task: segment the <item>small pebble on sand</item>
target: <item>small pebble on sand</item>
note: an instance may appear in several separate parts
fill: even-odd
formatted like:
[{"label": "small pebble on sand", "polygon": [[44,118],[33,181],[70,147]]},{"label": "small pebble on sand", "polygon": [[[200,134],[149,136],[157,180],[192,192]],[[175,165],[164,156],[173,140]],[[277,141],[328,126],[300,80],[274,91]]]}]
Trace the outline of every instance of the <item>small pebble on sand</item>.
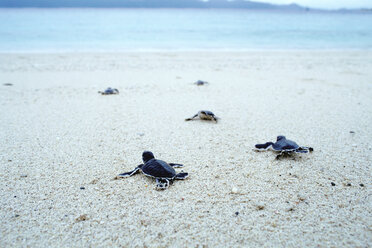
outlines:
[{"label": "small pebble on sand", "polygon": [[257,210],[262,210],[266,207],[262,204],[258,204],[256,207]]},{"label": "small pebble on sand", "polygon": [[239,188],[233,187],[231,191],[232,194],[237,194],[239,192],[238,189]]},{"label": "small pebble on sand", "polygon": [[88,218],[86,214],[82,215],[75,219],[75,223],[76,222],[86,221]]}]

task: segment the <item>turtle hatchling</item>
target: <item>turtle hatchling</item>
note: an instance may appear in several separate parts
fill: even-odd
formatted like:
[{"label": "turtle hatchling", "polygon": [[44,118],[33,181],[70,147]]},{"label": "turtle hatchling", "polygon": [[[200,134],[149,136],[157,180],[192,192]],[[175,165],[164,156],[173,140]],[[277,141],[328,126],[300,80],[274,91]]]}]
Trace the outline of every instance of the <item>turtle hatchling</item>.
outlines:
[{"label": "turtle hatchling", "polygon": [[256,144],[254,149],[258,151],[271,149],[272,150],[279,153],[276,157],[276,159],[278,159],[283,156],[290,155],[294,153],[305,153],[312,152],[313,148],[311,147],[299,146],[296,142],[289,140],[284,136],[277,136],[277,140],[275,143],[271,142],[267,142],[264,144]]},{"label": "turtle hatchling", "polygon": [[102,93],[100,94],[104,95],[119,94],[119,90],[115,88],[108,87],[107,89],[102,92],[103,91],[98,91],[98,93]]},{"label": "turtle hatchling", "polygon": [[185,119],[185,121],[195,120],[193,119],[198,118],[201,120],[215,121],[217,124],[217,119],[219,119],[219,118],[215,116],[213,112],[206,110],[202,110],[200,111],[192,117],[190,118]]},{"label": "turtle hatchling", "polygon": [[182,164],[168,163],[161,160],[155,159],[153,153],[149,151],[143,151],[142,158],[144,163],[139,165],[133,170],[129,172],[123,173],[118,175],[119,178],[129,177],[140,171],[145,175],[156,179],[156,189],[162,190],[168,188],[170,183],[176,180],[183,180],[188,177],[188,173],[182,172],[177,174],[174,168],[184,167]]},{"label": "turtle hatchling", "polygon": [[193,84],[197,84],[195,85],[200,86],[210,84],[206,81],[200,80],[197,81]]}]

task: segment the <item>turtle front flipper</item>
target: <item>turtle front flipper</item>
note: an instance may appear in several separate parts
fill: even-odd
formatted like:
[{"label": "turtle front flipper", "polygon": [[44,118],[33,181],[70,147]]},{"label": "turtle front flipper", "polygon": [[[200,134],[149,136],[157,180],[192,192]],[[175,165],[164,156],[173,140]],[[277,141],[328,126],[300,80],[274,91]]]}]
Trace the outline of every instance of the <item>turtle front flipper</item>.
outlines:
[{"label": "turtle front flipper", "polygon": [[169,181],[168,179],[164,179],[156,178],[156,189],[159,190],[164,190],[168,188],[169,186]]},{"label": "turtle front flipper", "polygon": [[168,163],[171,167],[176,168],[180,168],[184,166],[183,164],[172,163]]},{"label": "turtle front flipper", "polygon": [[195,114],[193,117],[185,119],[185,121],[189,121],[192,120],[198,116],[198,114]]},{"label": "turtle front flipper", "polygon": [[121,178],[129,177],[135,174],[141,169],[142,169],[143,164],[142,164],[138,166],[132,171],[128,172],[119,174],[118,177],[123,177]]},{"label": "turtle front flipper", "polygon": [[183,172],[181,173],[176,174],[175,179],[179,180],[183,180],[187,178],[189,175],[190,174],[186,173]]},{"label": "turtle front flipper", "polygon": [[256,144],[255,147],[257,150],[266,150],[270,148],[270,146],[271,146],[275,143],[271,142],[267,142],[264,144]]}]

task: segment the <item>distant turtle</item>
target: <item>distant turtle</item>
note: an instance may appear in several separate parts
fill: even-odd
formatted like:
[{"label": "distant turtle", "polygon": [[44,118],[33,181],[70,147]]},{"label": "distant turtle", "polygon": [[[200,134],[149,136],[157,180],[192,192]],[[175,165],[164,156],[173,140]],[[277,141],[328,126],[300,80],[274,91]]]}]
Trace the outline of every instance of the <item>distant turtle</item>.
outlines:
[{"label": "distant turtle", "polygon": [[117,176],[123,178],[132,176],[136,173],[141,170],[144,175],[155,178],[156,180],[156,189],[165,189],[169,187],[170,182],[173,182],[174,179],[181,180],[188,178],[188,173],[181,172],[177,174],[174,168],[184,167],[182,164],[167,163],[161,160],[155,159],[153,153],[149,151],[143,151],[142,157],[144,164],[139,165],[132,171],[120,174]]},{"label": "distant turtle", "polygon": [[108,87],[105,91],[101,92],[103,91],[98,91],[98,93],[101,93],[103,95],[118,94],[119,94],[119,90],[115,88]]},{"label": "distant turtle", "polygon": [[197,81],[193,84],[197,84],[195,85],[200,86],[210,84],[206,81],[200,80]]},{"label": "distant turtle", "polygon": [[206,110],[202,110],[200,111],[192,117],[190,118],[185,119],[185,121],[188,121],[193,120],[197,117],[201,120],[206,120],[210,121],[212,120],[216,122],[217,124],[217,119],[219,119],[219,118],[215,116],[213,112]]},{"label": "distant turtle", "polygon": [[282,156],[289,155],[293,153],[305,153],[312,152],[313,148],[312,147],[308,147],[300,146],[295,142],[287,139],[286,138],[285,136],[277,136],[277,140],[275,143],[271,142],[267,142],[264,144],[256,144],[255,147],[257,151],[264,150],[272,149],[274,151],[279,153],[276,158],[277,159],[278,159]]}]

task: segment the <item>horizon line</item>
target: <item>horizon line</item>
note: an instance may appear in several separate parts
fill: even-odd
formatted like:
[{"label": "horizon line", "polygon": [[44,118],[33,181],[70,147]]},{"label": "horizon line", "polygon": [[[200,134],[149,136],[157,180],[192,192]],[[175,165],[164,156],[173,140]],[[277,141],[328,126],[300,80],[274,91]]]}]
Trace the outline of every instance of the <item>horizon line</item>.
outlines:
[{"label": "horizon line", "polygon": [[[215,7],[211,6],[201,7],[177,7],[171,6],[173,7],[159,6],[160,7],[154,6],[143,6],[139,7],[129,6],[1,6],[0,4],[0,9],[219,9],[242,10],[250,10],[279,11],[303,12],[312,11],[326,11],[324,12],[333,11],[372,11],[372,7],[368,7],[348,8],[344,7],[340,8],[316,8],[297,5],[301,8],[294,9],[288,8],[274,8],[240,7]],[[283,7],[290,5],[273,5]]]}]

